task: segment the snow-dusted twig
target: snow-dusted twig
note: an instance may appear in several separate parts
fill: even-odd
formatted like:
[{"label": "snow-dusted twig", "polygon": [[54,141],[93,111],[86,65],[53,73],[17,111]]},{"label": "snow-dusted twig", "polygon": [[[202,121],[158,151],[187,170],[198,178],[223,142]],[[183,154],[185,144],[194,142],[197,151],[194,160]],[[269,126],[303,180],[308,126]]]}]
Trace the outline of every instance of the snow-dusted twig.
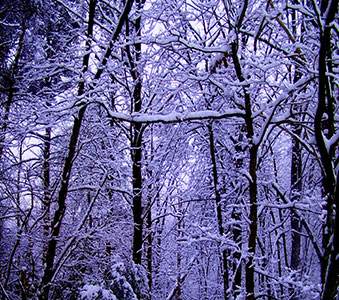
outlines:
[{"label": "snow-dusted twig", "polygon": [[279,196],[283,201],[285,203],[291,205],[291,209],[292,213],[297,216],[306,230],[308,234],[314,248],[317,254],[319,260],[322,261],[323,259],[323,255],[321,250],[319,246],[316,241],[312,231],[309,225],[304,218],[303,218],[294,205],[292,205],[290,204],[293,204],[280,190],[278,186],[274,183],[272,186]]},{"label": "snow-dusted twig", "polygon": [[66,255],[69,250],[77,239],[79,238],[79,234],[82,228],[90,215],[91,212],[96,200],[98,197],[108,177],[108,174],[106,173],[103,180],[99,186],[97,188],[96,192],[89,205],[86,212],[83,217],[76,229],[72,237],[67,243],[59,257],[59,258],[55,265],[55,269],[53,277],[51,281],[52,282],[53,282],[61,267],[64,265],[72,250],[70,252],[68,255]]}]

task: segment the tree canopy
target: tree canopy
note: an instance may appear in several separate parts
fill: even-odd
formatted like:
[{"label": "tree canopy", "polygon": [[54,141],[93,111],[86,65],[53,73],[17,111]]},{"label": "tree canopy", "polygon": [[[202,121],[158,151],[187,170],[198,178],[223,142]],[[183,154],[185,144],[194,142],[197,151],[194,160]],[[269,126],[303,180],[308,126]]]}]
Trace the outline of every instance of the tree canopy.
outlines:
[{"label": "tree canopy", "polygon": [[258,1],[116,0],[5,0],[0,3],[0,292],[2,299],[54,299],[169,300],[208,299],[253,300],[257,299],[334,300],[338,298],[339,278],[339,185],[338,180],[339,110],[339,1],[262,0]]}]

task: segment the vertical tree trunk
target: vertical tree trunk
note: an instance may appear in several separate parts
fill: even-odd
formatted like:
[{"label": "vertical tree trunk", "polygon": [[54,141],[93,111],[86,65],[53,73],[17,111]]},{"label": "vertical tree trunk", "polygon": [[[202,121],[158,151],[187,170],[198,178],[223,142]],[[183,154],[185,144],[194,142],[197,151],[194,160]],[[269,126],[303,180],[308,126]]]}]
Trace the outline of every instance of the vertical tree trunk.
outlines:
[{"label": "vertical tree trunk", "polygon": [[[277,250],[278,262],[278,273],[279,277],[283,277],[283,271],[282,273],[283,268],[289,267],[288,257],[287,250],[286,235],[284,231],[281,235],[282,241],[277,240],[277,246],[278,252]],[[281,223],[283,219],[283,215],[281,210],[279,210],[278,213],[278,218],[277,222],[276,219],[275,215],[273,211],[271,211],[271,216],[274,224],[279,223]],[[275,183],[277,183],[278,173],[278,169],[276,160],[274,157],[273,161],[274,171]],[[281,284],[279,285],[280,289],[280,297],[282,298],[284,294],[284,286],[285,285]],[[271,144],[270,145],[270,149],[272,156],[273,154],[273,148]],[[276,235],[279,235],[278,230],[275,230]],[[284,224],[281,230],[285,231],[284,228]],[[273,253],[273,250],[270,251]],[[279,245],[282,244],[282,246]]]},{"label": "vertical tree trunk", "polygon": [[[50,237],[47,243],[46,251],[43,255],[45,264],[40,286],[40,291],[39,300],[48,300],[49,298],[50,284],[55,272],[54,267],[54,263],[57,245],[57,239],[59,235],[63,219],[66,209],[66,199],[68,191],[68,186],[74,159],[76,152],[76,147],[83,118],[86,110],[86,106],[82,106],[74,120],[73,126],[68,149],[68,154],[65,160],[62,176],[61,184],[57,199],[58,206],[54,213],[50,230]],[[86,50],[89,52],[90,48],[91,38],[93,33],[94,17],[96,4],[97,0],[91,0],[89,6],[88,37],[86,44]],[[83,74],[87,71],[89,60],[89,53],[87,53],[83,57]],[[78,94],[80,96],[84,95],[85,84],[82,80],[79,85]]]},{"label": "vertical tree trunk", "polygon": [[[242,282],[242,267],[241,254],[241,250],[234,253],[234,258],[232,264],[233,264],[234,280],[231,287],[232,293],[235,299],[240,295],[241,292],[242,291],[236,288],[241,288]],[[234,225],[232,231],[233,235],[233,239],[242,249],[242,229],[240,224],[241,222],[241,216],[242,212],[241,211],[240,200],[234,202],[235,206],[232,212],[232,220],[234,220],[236,224]],[[241,132],[238,139],[230,138],[234,144],[235,150],[238,155],[244,151],[241,145],[239,145],[243,140],[243,133],[245,129],[245,126],[241,126],[239,129]],[[241,156],[236,158],[235,163],[236,168],[239,169],[243,167],[243,158]]]},{"label": "vertical tree trunk", "polygon": [[[335,152],[333,147],[327,148],[325,141],[325,134],[329,139],[333,135],[334,123],[333,113],[334,113],[332,89],[331,88],[331,77],[326,73],[330,72],[332,60],[331,45],[331,24],[335,18],[335,16],[338,11],[338,0],[331,1],[323,1],[321,7],[321,12],[323,17],[324,23],[320,33],[319,66],[318,65],[319,75],[319,80],[318,103],[314,123],[316,141],[320,156],[324,177],[323,181],[324,191],[327,196],[327,200],[324,209],[327,213],[326,219],[323,232],[323,242],[324,254],[322,266],[322,279],[323,285],[322,300],[332,300],[336,299],[339,282],[339,264],[338,260],[339,254],[339,204],[338,173],[335,175],[334,162],[335,158],[334,154]],[[327,124],[324,129],[323,118],[326,118]],[[323,130],[327,130],[327,133]]]},{"label": "vertical tree trunk", "polygon": [[[13,63],[11,66],[7,80],[8,86],[4,87],[9,90],[4,104],[3,111],[1,111],[0,130],[0,161],[2,161],[4,149],[5,139],[7,131],[11,108],[14,100],[14,94],[15,90],[16,78],[19,66],[19,62],[22,54],[22,50],[24,45],[24,38],[26,31],[25,19],[21,24],[21,33],[19,37],[18,46],[14,58]],[[10,277],[11,270],[14,257],[16,251],[19,246],[23,230],[17,222],[17,238],[14,244],[13,249],[8,260],[7,268],[4,283],[2,288],[5,290]],[[3,220],[0,220],[0,242],[5,237],[3,233]],[[5,299],[5,293],[3,293],[2,299]],[[21,157],[20,160],[21,163]]]},{"label": "vertical tree trunk", "polygon": [[333,237],[332,247],[326,270],[325,277],[325,282],[323,286],[322,300],[337,300],[338,293],[339,279],[339,207],[339,181],[337,181],[335,198],[334,202],[336,203],[335,215],[336,214],[334,230]]},{"label": "vertical tree trunk", "polygon": [[[300,201],[302,189],[302,164],[301,145],[297,140],[293,139],[292,142],[292,149],[291,172],[291,201],[296,203]],[[291,259],[290,266],[293,271],[298,271],[300,267],[301,243],[301,233],[302,227],[301,222],[299,218],[296,214],[291,214]],[[301,130],[299,128],[293,131],[297,136],[301,136]],[[291,300],[296,300],[300,298],[296,295],[292,296]],[[296,292],[292,291],[293,295]]]},{"label": "vertical tree trunk", "polygon": [[[142,168],[141,164],[142,152],[142,139],[141,124],[134,124],[132,130],[133,134],[131,146],[132,170],[133,204],[133,219],[134,223],[133,236],[133,261],[137,264],[141,264],[142,258],[142,226],[143,228],[142,219]],[[135,92],[134,94],[135,96],[140,92]],[[139,109],[135,109],[136,112],[141,110]],[[137,86],[134,88],[137,90]],[[137,101],[140,102],[140,100]]]},{"label": "vertical tree trunk", "polygon": [[[241,252],[239,251],[234,254],[233,268],[234,276],[234,280],[232,288],[232,293],[234,296],[235,299],[239,296],[240,292],[237,288],[241,288],[242,282],[242,269]],[[236,224],[233,229],[233,241],[239,244],[241,250],[242,244],[242,231],[240,225]],[[241,213],[236,210],[239,208],[234,208],[232,214],[232,218],[236,223],[241,221]]]},{"label": "vertical tree trunk", "polygon": [[[51,229],[50,238],[47,244],[46,257],[46,262],[40,286],[40,291],[39,300],[48,300],[49,296],[50,285],[55,273],[54,262],[56,253],[57,241],[65,212],[66,208],[66,199],[68,191],[68,186],[72,168],[76,152],[76,148],[79,137],[82,122],[87,106],[86,104],[83,104],[74,118],[73,126],[68,148],[68,154],[65,160],[61,178],[61,184],[56,202],[59,204],[54,214],[51,224]],[[118,37],[127,18],[133,4],[134,0],[128,0],[120,17],[109,44],[108,48],[103,56],[96,73],[92,78],[95,80],[90,89],[94,89],[98,80],[101,76],[113,50],[114,42]],[[89,66],[89,62],[94,23],[95,23],[94,19],[96,6],[98,0],[89,0],[89,11],[87,33],[87,38],[85,48],[85,54],[83,58],[82,71],[82,76],[86,75]],[[78,96],[83,96],[85,93],[85,83],[84,78],[81,78],[78,89]]]},{"label": "vertical tree trunk", "polygon": [[[249,177],[249,203],[250,207],[249,220],[250,220],[248,246],[248,260],[246,264],[246,300],[254,300],[255,298],[254,292],[255,290],[254,258],[256,250],[257,226],[257,158],[259,145],[254,143],[253,139],[254,137],[254,132],[252,114],[251,99],[248,91],[249,85],[244,85],[243,89],[245,104],[245,120],[247,133],[247,137],[249,141],[249,171],[248,169]],[[245,81],[239,59],[238,54],[238,42],[236,41],[232,43],[232,58],[238,80],[241,82]],[[244,14],[247,5],[247,1],[245,1],[242,14]],[[237,26],[240,26],[241,16]]]},{"label": "vertical tree trunk", "polygon": [[[153,239],[154,237],[152,219],[152,208],[154,200],[158,198],[158,194],[155,190],[156,188],[156,184],[153,180],[154,175],[151,167],[148,171],[148,178],[152,181],[148,185],[148,195],[147,200],[148,198],[146,217],[147,242],[147,251],[146,255],[147,263],[147,273],[148,283],[149,295],[147,300],[152,300],[153,276]],[[150,129],[150,149],[149,158],[150,164],[152,164],[154,152],[153,137],[153,126]]]},{"label": "vertical tree trunk", "polygon": [[[292,139],[292,146],[291,169],[291,194],[290,198],[292,202],[298,203],[301,199],[302,187],[302,151],[300,143],[296,139]],[[302,227],[300,218],[295,214],[291,214],[291,257],[290,266],[292,270],[297,271],[299,270],[301,261],[301,235]],[[300,127],[292,129],[296,136],[301,137],[302,132]],[[296,83],[300,78],[300,73],[295,69],[296,74],[294,80]],[[299,299],[298,295],[293,295],[296,291],[292,291],[292,296],[291,300],[297,300]]]},{"label": "vertical tree trunk", "polygon": [[84,105],[79,111],[78,115],[75,119],[69,145],[69,151],[65,161],[62,177],[61,185],[57,199],[58,207],[55,212],[51,224],[51,231],[50,238],[47,244],[47,251],[45,257],[46,263],[43,275],[41,282],[41,293],[39,296],[39,300],[48,300],[49,296],[50,284],[54,274],[54,261],[56,253],[57,243],[57,239],[59,235],[62,223],[63,218],[66,210],[66,199],[68,190],[68,186],[74,157],[76,152],[76,147],[83,118],[86,108]]},{"label": "vertical tree trunk", "polygon": [[249,254],[248,261],[246,265],[246,286],[247,298],[245,299],[251,300],[255,300],[254,292],[255,288],[254,267],[254,258],[256,250],[257,226],[257,176],[256,171],[257,157],[257,153],[258,149],[257,145],[252,145],[250,149],[250,164],[249,168],[250,180],[249,192],[250,196],[250,212],[249,216],[250,224],[250,228],[248,246],[248,250]]},{"label": "vertical tree trunk", "polygon": [[182,300],[182,285],[181,256],[181,244],[180,239],[182,235],[182,223],[183,219],[182,206],[182,202],[180,198],[178,198],[178,202],[177,221],[177,295],[176,300]]},{"label": "vertical tree trunk", "polygon": [[[215,154],[216,152],[214,143],[214,139],[213,128],[211,122],[207,126],[209,137],[209,144],[212,166],[213,185],[214,190],[216,205],[216,210],[218,226],[218,230],[219,234],[222,238],[224,234],[224,229],[222,216],[221,199],[220,194],[218,188],[218,174]],[[225,299],[229,299],[229,280],[228,257],[228,252],[225,248],[221,250],[221,255],[220,259],[222,263],[222,273],[223,279],[224,297]]]},{"label": "vertical tree trunk", "polygon": [[50,224],[50,206],[51,202],[50,195],[50,161],[49,163],[50,154],[51,130],[49,127],[46,130],[44,138],[43,157],[43,177],[44,195],[43,206],[42,204],[44,217],[43,220],[43,253],[42,262],[45,266],[47,259],[47,241],[49,236]]},{"label": "vertical tree trunk", "polygon": [[[291,172],[291,194],[290,198],[292,202],[299,202],[301,198],[302,188],[302,151],[300,143],[296,139],[292,139],[292,144]],[[292,214],[291,219],[291,261],[290,266],[293,271],[298,271],[300,267],[301,243],[301,235],[300,235],[302,228],[300,220],[296,214]],[[293,10],[292,15],[292,30],[295,38],[297,34],[297,14],[296,10]],[[299,69],[298,65],[295,65],[293,83],[296,83],[300,79],[302,74]],[[299,137],[301,137],[302,132],[300,127],[298,127],[293,129],[294,134]],[[291,300],[295,300],[299,299],[298,295],[292,295]],[[292,4],[299,4],[294,0],[292,0]],[[297,109],[299,110],[302,108],[298,106]],[[301,29],[302,33],[303,31],[302,27]]]},{"label": "vertical tree trunk", "polygon": [[152,299],[153,272],[152,251],[153,240],[152,223],[151,203],[149,200],[147,216],[146,218],[147,234],[148,234],[147,239],[147,276],[148,280],[149,296],[148,300]]},{"label": "vertical tree trunk", "polygon": [[4,104],[4,110],[1,121],[0,128],[0,160],[3,154],[5,137],[7,130],[10,112],[12,104],[14,99],[14,94],[16,81],[17,71],[18,73],[19,62],[24,44],[24,39],[26,28],[25,19],[22,23],[21,33],[19,38],[17,51],[16,51],[14,59],[9,76],[8,81],[9,86],[8,87],[8,94],[6,100]]},{"label": "vertical tree trunk", "polygon": [[[249,171],[248,169],[249,177],[249,199],[250,211],[249,216],[250,224],[249,228],[248,251],[248,260],[246,264],[246,300],[255,300],[254,292],[255,290],[254,257],[256,250],[257,226],[257,158],[259,145],[254,143],[254,132],[252,114],[252,108],[250,95],[248,92],[249,85],[244,85],[243,90],[245,106],[245,120],[247,133],[247,137],[249,141]],[[231,54],[237,78],[240,82],[244,82],[245,80],[238,55],[239,41],[235,40],[231,45]],[[247,0],[243,2],[242,10],[240,13],[234,30],[240,30],[244,19],[248,4]]]},{"label": "vertical tree trunk", "polygon": [[[136,264],[141,264],[142,258],[143,230],[142,209],[142,150],[142,123],[135,123],[131,125],[132,138],[131,143],[132,175],[133,201],[133,219],[134,223],[133,236],[133,244],[132,248],[133,260]],[[130,60],[131,66],[131,73],[134,81],[134,85],[132,109],[134,113],[140,112],[142,108],[142,101],[141,96],[142,86],[138,62],[139,64],[141,53],[141,44],[138,42],[134,44],[135,52],[134,62],[131,58]],[[135,30],[137,37],[141,37],[141,18],[139,15],[135,22]],[[142,4],[141,0],[136,1],[138,10],[142,9]],[[127,49],[128,53],[129,49]]]}]

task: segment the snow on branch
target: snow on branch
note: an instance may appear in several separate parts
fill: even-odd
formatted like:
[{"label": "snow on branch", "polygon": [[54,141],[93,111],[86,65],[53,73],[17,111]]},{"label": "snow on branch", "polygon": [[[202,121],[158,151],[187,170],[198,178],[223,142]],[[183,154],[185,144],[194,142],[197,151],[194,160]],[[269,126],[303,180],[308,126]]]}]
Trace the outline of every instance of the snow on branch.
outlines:
[{"label": "snow on branch", "polygon": [[334,150],[334,149],[339,142],[339,130],[334,136],[329,139],[327,139],[323,134],[323,139],[324,139],[327,150],[328,154],[329,153]]},{"label": "snow on branch", "polygon": [[221,119],[235,117],[244,117],[245,115],[243,111],[236,109],[230,109],[223,112],[219,112],[211,110],[207,110],[192,112],[183,113],[173,112],[165,115],[161,114],[155,114],[153,115],[136,113],[130,114],[121,113],[113,111],[109,108],[101,101],[94,101],[104,107],[109,117],[115,120],[123,121],[131,123],[142,123],[146,124],[157,123],[178,123],[187,121],[200,120],[217,119]]},{"label": "snow on branch", "polygon": [[319,261],[321,261],[323,257],[323,254],[321,249],[317,242],[317,241],[313,233],[312,229],[306,220],[295,206],[293,202],[289,199],[287,197],[280,189],[280,188],[277,184],[273,183],[272,186],[274,190],[275,190],[277,194],[286,205],[290,205],[291,210],[294,215],[299,219],[307,232],[311,241],[315,251],[318,257]]},{"label": "snow on branch", "polygon": [[70,248],[73,246],[77,239],[79,239],[82,228],[84,226],[92,211],[92,209],[96,201],[99,196],[102,189],[108,177],[108,174],[106,173],[103,178],[102,182],[97,186],[96,191],[89,204],[87,209],[85,213],[74,232],[74,234],[71,239],[67,242],[57,261],[55,265],[54,273],[51,281],[53,282],[61,268],[70,256],[73,250]]},{"label": "snow on branch", "polygon": [[[313,76],[305,76],[305,77],[301,79],[297,82],[295,84],[289,85],[285,92],[282,93],[270,106],[270,110],[267,115],[266,113],[265,116],[266,118],[264,123],[261,127],[261,129],[258,135],[254,137],[253,142],[255,145],[259,145],[262,141],[269,127],[274,119],[274,115],[278,107],[294,93],[305,87],[306,84],[313,79]],[[287,115],[282,118],[285,118],[289,115]]]}]

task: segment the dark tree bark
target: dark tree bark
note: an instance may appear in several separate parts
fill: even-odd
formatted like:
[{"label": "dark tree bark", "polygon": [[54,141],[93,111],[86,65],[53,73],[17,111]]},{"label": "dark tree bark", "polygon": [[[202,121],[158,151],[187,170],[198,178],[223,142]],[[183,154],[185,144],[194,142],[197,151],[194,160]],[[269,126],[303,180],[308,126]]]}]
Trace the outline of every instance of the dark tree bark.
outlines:
[{"label": "dark tree bark", "polygon": [[[292,144],[291,172],[291,195],[290,197],[292,202],[297,202],[301,199],[302,185],[302,151],[300,143],[296,139],[292,139]],[[301,237],[300,235],[302,227],[300,220],[296,214],[292,214],[291,219],[291,234],[292,238],[291,257],[291,261],[290,266],[292,270],[298,270],[300,266]],[[294,36],[294,40],[297,33],[297,14],[296,10],[293,10],[292,15],[292,29]],[[296,83],[301,77],[301,73],[298,66],[296,65],[294,70],[295,74],[294,75],[293,82]],[[296,127],[294,130],[294,134],[299,137],[301,137],[302,132],[300,127]],[[292,4],[297,4],[297,1],[292,0]],[[297,300],[298,298],[293,296],[292,300]],[[301,109],[298,106],[297,109]]]},{"label": "dark tree bark", "polygon": [[182,257],[181,250],[180,239],[183,235],[183,216],[182,203],[182,199],[178,198],[177,225],[177,295],[176,300],[182,300],[182,282],[183,284],[182,277],[182,272],[181,255]]},{"label": "dark tree bark", "polygon": [[[142,152],[142,128],[141,124],[134,124],[132,129],[133,135],[131,146],[132,169],[132,173],[133,179],[132,178],[133,194],[133,220],[134,224],[133,237],[133,261],[137,264],[141,264],[142,258],[142,229],[143,225],[142,214],[142,168],[141,164]],[[141,110],[135,107],[135,112],[140,111]],[[135,91],[134,96],[136,96],[139,92]],[[138,90],[137,86],[134,90]],[[139,104],[135,105],[138,107]],[[139,103],[141,102],[138,100]]]},{"label": "dark tree bark", "polygon": [[[297,203],[301,200],[302,188],[303,184],[302,179],[302,150],[300,142],[296,139],[292,139],[292,144],[291,171],[291,193],[290,198],[292,202]],[[302,222],[297,214],[293,213],[291,216],[291,257],[290,266],[292,270],[298,271],[301,266],[301,242]],[[293,132],[296,136],[301,137],[302,131],[300,127],[293,129]],[[294,82],[296,82],[300,79],[299,76],[300,73],[297,71]],[[298,295],[292,295],[292,300],[296,300],[299,299]]]},{"label": "dark tree bark", "polygon": [[[133,231],[133,242],[132,249],[133,261],[137,264],[141,264],[142,260],[143,230],[143,222],[142,215],[143,211],[142,204],[142,188],[143,184],[142,171],[142,141],[143,125],[140,123],[131,124],[131,148],[132,170],[132,181],[133,195],[132,204],[134,228]],[[141,53],[141,43],[138,42],[134,44],[135,55],[134,60],[130,53],[130,48],[126,48],[130,63],[131,72],[134,82],[134,86],[132,104],[132,111],[136,113],[141,112],[142,106],[142,97],[141,99],[142,86],[139,67],[138,62],[139,64]],[[137,36],[141,37],[141,17],[139,16],[135,21],[135,31]],[[143,2],[141,0],[136,1],[138,10],[142,9]]]},{"label": "dark tree bark", "polygon": [[[302,164],[301,145],[297,140],[293,139],[292,142],[292,149],[291,172],[291,201],[296,203],[300,201],[302,189]],[[301,221],[297,214],[292,214],[291,217],[291,259],[290,266],[292,270],[298,271],[300,267],[301,243],[301,234],[302,226]],[[301,136],[301,131],[298,127],[294,132],[297,136]],[[296,300],[300,298],[296,295],[297,296],[292,296],[291,300]]]},{"label": "dark tree bark", "polygon": [[[251,99],[248,91],[249,85],[243,86],[243,90],[245,105],[245,120],[247,133],[247,137],[249,141],[249,171],[248,169],[249,177],[249,199],[250,211],[249,216],[250,224],[249,229],[248,252],[248,260],[246,264],[246,300],[254,300],[255,283],[254,258],[256,250],[257,228],[257,158],[259,145],[253,142],[254,132],[252,114]],[[244,82],[245,80],[238,55],[238,41],[234,41],[232,44],[232,52],[231,54],[237,77],[240,82]],[[240,29],[248,3],[248,1],[244,1],[243,9],[236,25],[236,30]]]},{"label": "dark tree bark", "polygon": [[[290,197],[292,202],[299,202],[301,198],[302,188],[302,152],[301,145],[297,139],[293,139],[292,142],[291,174],[291,195]],[[302,225],[300,220],[297,214],[292,214],[291,219],[291,235],[292,241],[291,248],[291,259],[290,266],[292,270],[298,271],[300,267],[301,259],[300,257],[301,253],[301,235]],[[292,30],[295,37],[297,34],[297,15],[296,10],[293,10],[292,15]],[[296,64],[295,66],[293,82],[296,83],[301,77],[301,73],[299,68]],[[296,136],[301,137],[302,132],[301,127],[294,127],[293,132]],[[298,295],[294,296],[290,299],[295,300],[299,299]],[[297,4],[297,1],[292,0],[292,4]],[[301,111],[301,107],[298,106],[297,109]]]},{"label": "dark tree bark", "polygon": [[[76,153],[76,149],[82,122],[84,117],[87,106],[87,104],[83,103],[74,119],[73,126],[68,148],[68,153],[64,163],[61,180],[61,184],[56,202],[59,204],[53,215],[51,226],[50,238],[47,244],[46,256],[46,263],[41,282],[39,300],[48,300],[49,298],[50,285],[55,274],[54,262],[56,254],[57,242],[66,208],[66,200],[71,172]],[[103,57],[100,65],[94,77],[96,80],[100,78],[111,54],[113,50],[113,43],[118,37],[125,22],[134,1],[128,1],[125,6],[112,37],[111,41]],[[94,18],[97,0],[90,0],[89,5],[89,15],[87,32],[86,53],[83,58],[82,74],[84,75],[88,71],[92,36],[93,36]],[[85,93],[85,82],[83,78],[79,83],[78,92],[78,96],[83,96]],[[96,83],[95,81],[91,88],[95,88]]]},{"label": "dark tree bark", "polygon": [[256,250],[257,228],[257,175],[256,171],[257,165],[257,159],[258,145],[252,145],[250,149],[250,164],[249,168],[250,180],[249,192],[250,200],[250,212],[249,216],[250,224],[250,229],[248,245],[249,256],[248,261],[246,265],[246,284],[247,300],[255,300],[254,292],[255,288],[254,265],[254,258]]},{"label": "dark tree bark", "polygon": [[65,161],[64,169],[63,169],[61,185],[57,199],[58,207],[54,214],[51,224],[51,231],[50,238],[47,245],[46,261],[46,265],[43,276],[41,282],[41,293],[38,300],[48,300],[49,296],[50,284],[54,275],[54,261],[56,253],[57,243],[57,239],[59,235],[62,222],[66,209],[66,199],[68,190],[68,186],[74,157],[76,152],[76,147],[83,118],[86,108],[84,105],[79,111],[78,115],[74,121],[72,133],[69,145],[69,151]]},{"label": "dark tree bark", "polygon": [[[69,181],[73,164],[73,160],[75,156],[78,139],[83,118],[87,107],[85,105],[80,108],[78,114],[74,118],[74,122],[68,148],[68,154],[65,160],[64,167],[63,167],[61,184],[57,199],[58,206],[53,215],[50,230],[50,238],[47,244],[47,247],[45,255],[45,267],[41,282],[41,292],[39,296],[39,300],[48,300],[50,288],[50,284],[54,275],[54,263],[57,245],[57,239],[59,235],[63,219],[66,209],[66,197],[67,197]],[[91,39],[93,34],[94,17],[97,0],[91,0],[89,4],[89,16],[87,33],[86,50],[83,60],[83,74],[87,72],[89,61]],[[85,91],[85,83],[82,79],[79,84],[78,93],[79,97],[83,95]]]},{"label": "dark tree bark", "polygon": [[[8,57],[11,50],[12,41],[7,41],[15,35],[11,31],[17,30],[12,28],[4,35],[4,28],[6,28],[6,21],[2,23],[3,19],[11,19],[10,13],[6,11],[6,6],[1,7],[1,17],[0,34],[3,34],[0,38],[0,80],[1,90],[4,94],[4,100],[0,99],[1,118],[0,121],[0,162],[4,162],[5,137],[8,132],[8,124],[10,119],[11,109],[15,99],[16,86],[18,82],[17,76],[20,70],[20,60],[22,59],[24,47],[24,40],[27,28],[26,25],[27,20],[25,18],[26,11],[23,7],[24,3],[21,1],[12,3],[8,10],[15,10],[15,6],[18,5],[20,13],[11,20],[20,24],[18,32],[20,32],[17,47],[11,64],[7,62]],[[3,276],[4,280],[2,287],[3,291],[7,290],[7,285],[10,279],[11,272],[15,257],[16,252],[21,242],[22,235],[28,222],[28,215],[27,213],[22,221],[18,216],[17,221],[17,234],[16,239],[8,260],[6,268],[6,272]],[[6,237],[2,231],[3,220],[0,220],[0,242]],[[22,162],[22,145],[20,151],[19,166]],[[2,293],[2,299],[5,299],[5,293]],[[23,289],[22,291],[22,297],[25,297]],[[2,203],[0,203],[0,210],[2,210]],[[3,175],[1,172],[1,178]],[[18,175],[19,180],[20,175]]]},{"label": "dark tree bark", "polygon": [[[234,279],[230,288],[232,292],[233,297],[236,298],[240,295],[240,290],[237,288],[241,288],[242,280],[242,264],[241,251],[237,251],[232,255],[234,256],[232,264],[233,265]],[[232,218],[235,222],[235,225],[232,226],[233,239],[241,248],[242,240],[242,229],[240,224],[241,222],[241,216],[242,214],[240,201],[237,198],[234,202],[235,206],[232,211]],[[238,139],[231,137],[231,139],[234,144],[235,151],[240,157],[235,158],[235,167],[238,169],[243,168],[244,159],[239,154],[245,152],[241,144],[243,140],[243,133],[246,127],[242,125],[239,129],[240,133]],[[240,194],[240,188],[238,192]]]},{"label": "dark tree bark", "polygon": [[328,196],[324,208],[327,214],[323,232],[323,242],[324,254],[322,266],[322,279],[323,285],[322,300],[332,300],[336,299],[339,282],[339,264],[338,260],[339,256],[339,198],[338,179],[334,169],[335,161],[335,144],[328,148],[325,142],[325,136],[330,139],[333,134],[334,126],[334,116],[333,98],[331,86],[331,80],[328,74],[331,68],[332,53],[331,50],[331,27],[330,25],[333,21],[338,10],[338,0],[322,2],[321,10],[325,26],[321,28],[320,37],[319,62],[318,68],[319,72],[319,80],[318,103],[314,123],[316,141],[320,156],[324,178],[323,179],[324,192]]},{"label": "dark tree bark", "polygon": [[[152,208],[155,201],[159,201],[158,192],[156,191],[157,185],[157,180],[153,181],[154,176],[155,176],[153,171],[150,167],[147,172],[148,178],[152,181],[148,185],[147,189],[148,189],[147,203],[146,220],[147,247],[146,257],[147,263],[147,274],[149,294],[147,300],[152,300],[153,278],[154,274],[153,265],[153,245],[154,237],[152,215]],[[154,150],[153,143],[153,127],[151,127],[151,131],[150,133],[151,137],[150,146],[150,151],[149,155],[150,163],[151,165],[153,161]]]},{"label": "dark tree bark", "polygon": [[147,239],[147,276],[148,280],[149,296],[149,300],[153,299],[152,298],[153,275],[153,254],[152,250],[153,242],[152,221],[151,203],[150,198],[148,204],[148,209],[146,218],[147,234],[148,234]]},{"label": "dark tree bark", "polygon": [[20,58],[22,54],[24,43],[24,38],[26,30],[26,25],[24,20],[21,27],[21,32],[18,43],[18,47],[16,52],[12,66],[7,78],[4,80],[7,82],[8,86],[5,87],[8,92],[6,100],[4,104],[3,113],[0,126],[0,158],[1,160],[4,149],[5,136],[7,132],[8,124],[10,113],[11,108],[14,98],[16,79],[17,73],[18,71]]},{"label": "dark tree bark", "polygon": [[[207,126],[209,137],[210,154],[211,158],[212,166],[213,186],[214,190],[216,205],[216,211],[218,226],[218,233],[222,238],[225,232],[223,222],[222,210],[221,203],[221,199],[219,190],[218,185],[218,175],[216,159],[215,153],[216,153],[214,137],[212,123],[209,123]],[[229,277],[228,258],[229,254],[227,249],[221,250],[221,255],[220,259],[222,263],[222,272],[223,280],[224,298],[228,300],[230,296],[229,293]]]},{"label": "dark tree bark", "polygon": [[43,239],[44,237],[43,246],[43,256],[42,260],[43,266],[47,261],[47,246],[46,242],[49,236],[50,212],[50,206],[51,202],[50,195],[50,161],[49,163],[50,155],[51,132],[51,129],[47,127],[44,138],[43,155],[43,184],[44,190],[43,209],[44,219],[43,217],[44,222],[43,227]]}]

